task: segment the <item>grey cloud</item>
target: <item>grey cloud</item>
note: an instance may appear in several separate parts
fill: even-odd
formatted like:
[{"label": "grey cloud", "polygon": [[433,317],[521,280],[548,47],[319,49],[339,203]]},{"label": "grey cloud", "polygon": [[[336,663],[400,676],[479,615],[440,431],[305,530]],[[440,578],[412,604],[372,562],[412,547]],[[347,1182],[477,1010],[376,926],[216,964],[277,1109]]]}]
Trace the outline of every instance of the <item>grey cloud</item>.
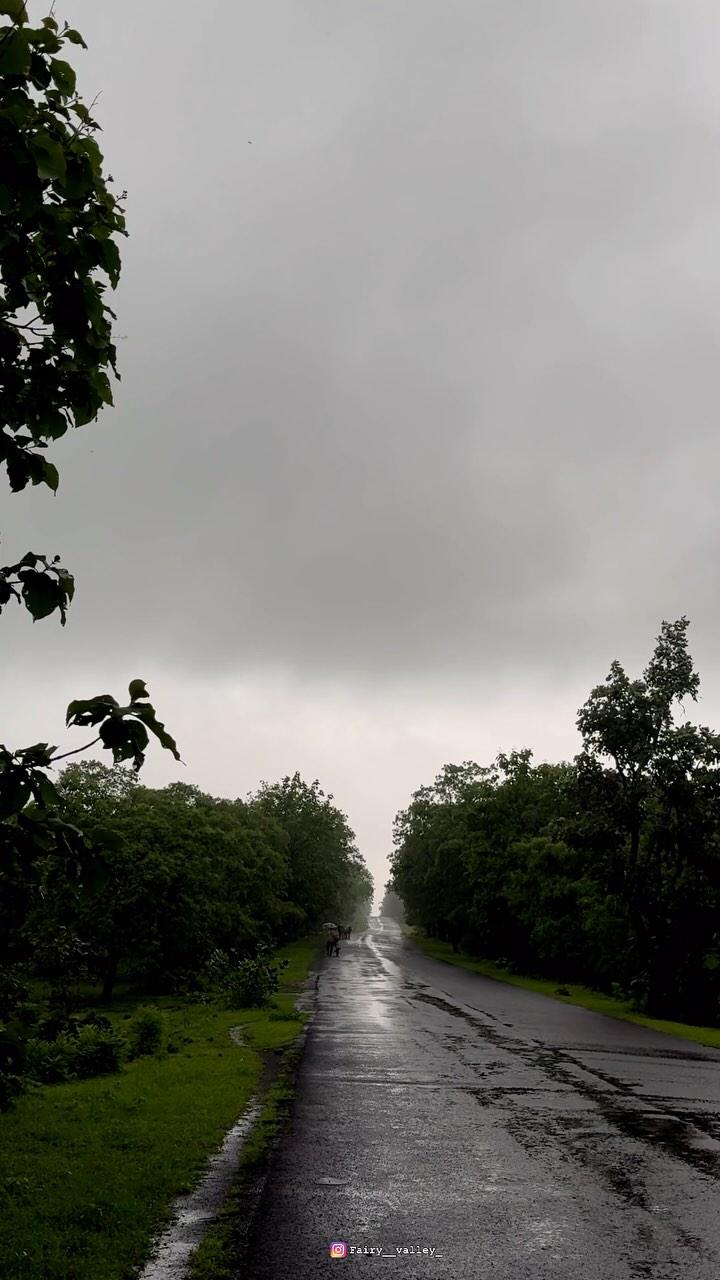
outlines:
[{"label": "grey cloud", "polygon": [[134,662],[226,682],[278,671],[356,691],[444,685],[446,692],[476,676],[490,687],[549,691],[565,679],[598,679],[613,654],[642,661],[661,618],[687,611],[694,620],[693,642],[710,663],[718,624],[716,499],[720,250],[720,95],[715,58],[720,18],[715,4],[572,0],[387,0],[380,6],[340,0],[243,4],[68,0],[65,9],[91,43],[79,83],[90,96],[98,87],[109,167],[127,189],[130,230],[118,307],[122,379],[116,411],[59,446],[63,486],[55,502],[35,493],[11,500],[2,549],[57,548],[78,573],[78,596],[66,637],[11,623],[5,633],[30,662],[43,651],[61,665]]}]

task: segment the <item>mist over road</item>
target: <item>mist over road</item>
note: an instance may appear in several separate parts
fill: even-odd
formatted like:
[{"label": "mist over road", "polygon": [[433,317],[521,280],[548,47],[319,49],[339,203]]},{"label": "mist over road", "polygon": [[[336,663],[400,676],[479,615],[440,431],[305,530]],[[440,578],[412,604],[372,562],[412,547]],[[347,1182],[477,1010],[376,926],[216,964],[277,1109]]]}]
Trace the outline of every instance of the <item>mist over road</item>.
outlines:
[{"label": "mist over road", "polygon": [[[301,1067],[292,1125],[278,1153],[252,1234],[247,1277],[309,1280],[351,1264],[371,1276],[471,1278],[621,1280],[638,1277],[716,1280],[720,1273],[720,1053],[435,962],[403,940],[396,925],[376,921],[366,934],[343,945],[341,956],[322,963],[318,1006]],[[330,1259],[331,1240],[384,1252]]]}]

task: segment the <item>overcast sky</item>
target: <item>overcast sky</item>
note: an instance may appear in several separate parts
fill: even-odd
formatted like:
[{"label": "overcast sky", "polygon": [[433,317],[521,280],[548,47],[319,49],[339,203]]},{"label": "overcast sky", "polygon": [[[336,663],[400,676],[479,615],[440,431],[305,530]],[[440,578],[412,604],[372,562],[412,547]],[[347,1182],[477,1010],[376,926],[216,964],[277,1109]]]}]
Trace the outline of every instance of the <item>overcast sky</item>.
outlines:
[{"label": "overcast sky", "polygon": [[183,751],[184,769],[157,749],[143,775],[156,785],[178,777],[232,797],[297,769],[335,795],[382,890],[394,812],[447,761],[492,759],[499,750],[531,745],[542,760],[576,753],[575,711],[617,656],[633,674],[646,663],[662,618],[691,616],[691,647],[703,680],[699,719],[720,726],[718,463],[720,448],[720,5],[710,0],[107,0],[57,0],[56,13],[82,30],[90,50],[70,49],[85,101],[94,97],[109,171],[128,193],[123,275],[116,301],[122,379],[113,409],[54,448],[62,487],[2,499],[3,561],[29,550],[60,552],[79,584],[68,624],[2,619],[4,737],[18,746],[42,738],[79,746],[57,731],[70,697],[116,692],[141,675]]}]

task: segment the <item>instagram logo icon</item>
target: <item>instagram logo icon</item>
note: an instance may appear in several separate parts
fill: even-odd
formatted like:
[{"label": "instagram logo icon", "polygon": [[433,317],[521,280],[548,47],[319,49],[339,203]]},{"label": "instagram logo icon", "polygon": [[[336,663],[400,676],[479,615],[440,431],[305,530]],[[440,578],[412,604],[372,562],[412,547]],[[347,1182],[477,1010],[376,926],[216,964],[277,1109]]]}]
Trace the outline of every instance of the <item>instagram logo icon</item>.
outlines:
[{"label": "instagram logo icon", "polygon": [[335,1241],[330,1244],[329,1252],[330,1258],[346,1258],[348,1251],[348,1247],[346,1243],[341,1241]]}]

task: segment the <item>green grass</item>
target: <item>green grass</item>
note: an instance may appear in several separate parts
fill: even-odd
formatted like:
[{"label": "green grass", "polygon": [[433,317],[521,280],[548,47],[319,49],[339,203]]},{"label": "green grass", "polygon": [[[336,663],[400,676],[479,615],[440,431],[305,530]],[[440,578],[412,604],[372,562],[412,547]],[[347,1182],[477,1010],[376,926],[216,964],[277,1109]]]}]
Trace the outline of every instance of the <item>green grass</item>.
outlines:
[{"label": "green grass", "polygon": [[[593,990],[580,984],[565,983],[559,984],[556,980],[537,978],[515,974],[489,961],[453,953],[451,944],[428,938],[409,931],[412,941],[431,957],[496,980],[527,989],[563,1002],[580,1006],[609,1016],[641,1025],[657,1031],[715,1048],[720,1048],[720,1029],[652,1018],[634,1010],[630,1003]],[[559,994],[560,986],[570,994]]]},{"label": "green grass", "polygon": [[[170,998],[123,998],[111,1012],[112,1021],[121,1027],[137,1005],[151,1003],[163,1010],[170,1038],[178,1051],[129,1062],[121,1073],[81,1082],[38,1087],[21,1097],[13,1110],[0,1116],[0,1254],[3,1280],[126,1280],[146,1257],[150,1240],[178,1194],[193,1187],[208,1158],[259,1086],[266,1052],[287,1046],[302,1028],[302,1014],[291,1019],[296,991],[319,949],[316,941],[306,939],[280,951],[291,963],[282,976],[282,988],[270,1009],[236,1011]],[[231,1027],[243,1027],[243,1044],[235,1045],[228,1036]]]},{"label": "green grass", "polygon": [[294,1064],[292,1050],[286,1052],[283,1068],[278,1079],[268,1090],[259,1122],[252,1131],[244,1148],[234,1187],[218,1218],[213,1222],[200,1245],[191,1258],[188,1280],[238,1280],[238,1262],[246,1220],[246,1192],[266,1171],[273,1142],[286,1120],[293,1095],[291,1078]]}]

